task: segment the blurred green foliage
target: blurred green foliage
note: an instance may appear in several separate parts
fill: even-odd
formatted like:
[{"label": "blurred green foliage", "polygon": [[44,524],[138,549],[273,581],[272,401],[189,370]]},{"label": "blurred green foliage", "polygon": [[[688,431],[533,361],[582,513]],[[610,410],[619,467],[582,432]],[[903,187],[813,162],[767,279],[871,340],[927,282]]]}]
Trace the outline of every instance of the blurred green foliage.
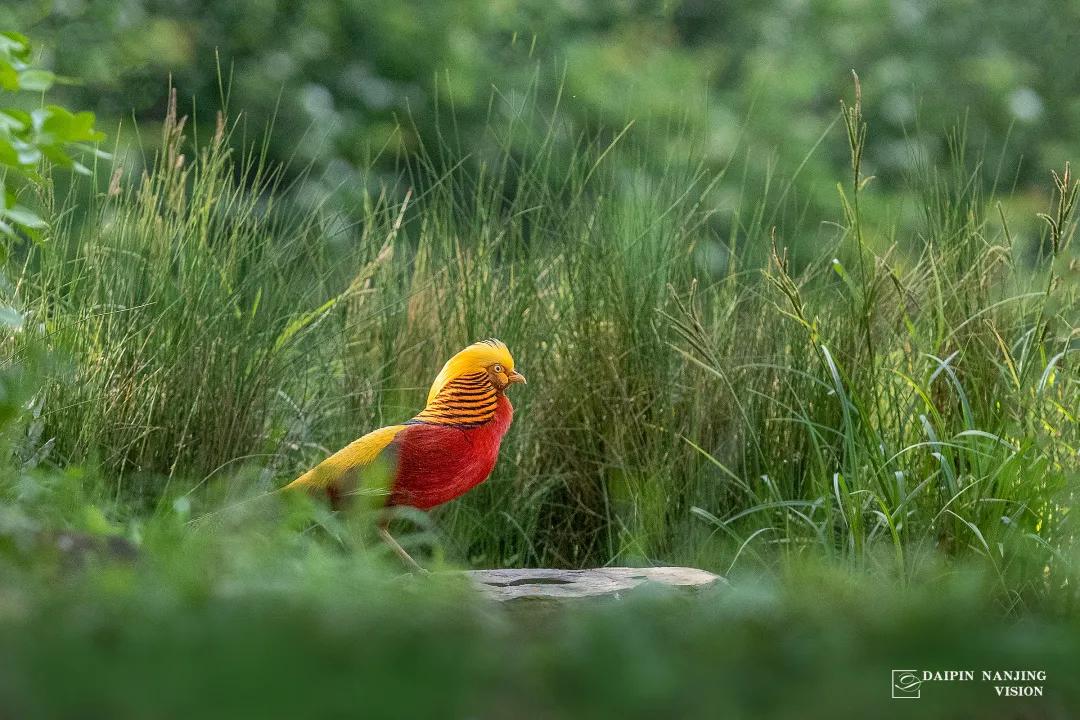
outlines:
[{"label": "blurred green foliage", "polygon": [[[146,556],[132,563],[91,556],[82,566],[36,558],[36,574],[13,570],[0,554],[0,709],[16,718],[292,718],[296,717],[583,718],[883,718],[1071,718],[1080,705],[1080,627],[1075,616],[1032,613],[1019,623],[1003,620],[988,600],[991,584],[977,574],[951,573],[942,580],[937,567],[911,587],[881,576],[808,566],[787,577],[738,577],[733,585],[690,595],[647,586],[622,597],[557,604],[525,601],[502,607],[470,591],[459,577],[394,578],[356,556],[329,550],[273,518],[245,517],[245,526],[184,533],[176,517],[162,514],[147,529]],[[1041,698],[999,698],[990,682],[924,683],[919,700],[890,699],[891,669],[1025,670],[1046,672]]]},{"label": "blurred green foliage", "polygon": [[[513,112],[532,83],[550,117],[519,117],[520,123],[562,123],[561,150],[572,148],[582,135],[614,134],[635,119],[629,134],[643,152],[626,162],[660,165],[693,152],[715,169],[736,152],[753,153],[762,184],[766,166],[792,172],[835,117],[854,67],[864,79],[867,118],[872,129],[865,170],[892,192],[923,162],[933,166],[949,158],[944,132],[960,122],[988,159],[979,180],[986,185],[1029,187],[1080,149],[1080,68],[1069,62],[1071,37],[1080,20],[1080,6],[1067,0],[921,2],[917,0],[790,0],[782,2],[651,0],[588,3],[544,0],[350,0],[295,3],[279,0],[195,1],[161,0],[24,0],[0,2],[0,25],[32,34],[44,47],[43,65],[85,81],[61,90],[68,103],[94,110],[110,128],[133,113],[142,128],[162,119],[169,79],[192,104],[196,124],[211,129],[222,93],[233,109],[247,113],[256,129],[275,117],[271,157],[311,164],[327,187],[345,187],[344,205],[362,194],[370,155],[384,149],[375,172],[394,173],[396,152],[450,144],[460,155],[497,153],[500,140],[486,130],[490,112]],[[793,192],[818,215],[834,205],[833,183],[844,177],[846,157],[841,147],[824,147],[806,161]],[[439,124],[438,113],[454,113],[454,123]],[[492,104],[493,94],[510,101]]]},{"label": "blurred green foliage", "polygon": [[[20,180],[41,189],[45,182],[39,172],[43,161],[88,175],[91,171],[74,157],[75,152],[104,155],[89,144],[103,140],[104,135],[94,129],[94,113],[86,112],[74,113],[64,107],[49,104],[26,111],[16,107],[0,106],[0,228],[0,233],[14,237],[17,227],[24,232],[32,233],[44,227],[46,222],[31,209],[20,203],[17,193],[22,188]],[[43,93],[49,90],[57,80],[53,73],[33,66],[31,46],[28,38],[16,32],[0,31],[0,91],[6,101],[14,92]]]},{"label": "blurred green foliage", "polygon": [[[84,175],[92,174],[78,159],[83,155],[109,157],[92,145],[105,137],[94,128],[95,117],[91,112],[73,112],[61,106],[40,104],[28,111],[8,103],[30,94],[40,97],[58,81],[54,73],[35,66],[30,41],[19,32],[0,30],[0,235],[5,242],[0,245],[0,258],[8,259],[8,241],[23,236],[35,238],[48,224],[32,206],[26,205],[23,198],[29,191],[41,196],[51,189],[47,173],[41,173],[45,165],[70,168]],[[12,302],[11,287],[5,270],[0,270],[0,288],[3,292],[0,304],[0,342],[6,349],[5,361],[0,366],[0,454],[10,450],[5,438],[8,423],[25,414],[27,402],[38,389],[39,377],[47,362],[46,347],[35,340],[19,343],[19,351],[11,350],[24,326],[24,316]]]}]

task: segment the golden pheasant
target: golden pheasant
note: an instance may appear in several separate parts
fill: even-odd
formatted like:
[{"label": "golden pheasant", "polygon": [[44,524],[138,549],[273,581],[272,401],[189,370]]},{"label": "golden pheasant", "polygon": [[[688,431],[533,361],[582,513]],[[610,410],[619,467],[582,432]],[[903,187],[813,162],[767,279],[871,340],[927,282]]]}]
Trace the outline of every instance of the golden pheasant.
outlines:
[{"label": "golden pheasant", "polygon": [[[404,505],[426,510],[455,498],[487,479],[495,464],[502,438],[512,422],[513,408],[505,392],[513,383],[526,383],[525,377],[515,370],[513,357],[504,343],[493,338],[467,346],[446,363],[430,388],[425,409],[405,423],[377,429],[354,441],[290,483],[285,489],[304,489],[314,493],[324,493],[336,509],[350,496],[363,492],[382,494],[386,506]],[[388,532],[386,515],[379,522],[379,534],[409,566],[420,569],[418,565]]]}]

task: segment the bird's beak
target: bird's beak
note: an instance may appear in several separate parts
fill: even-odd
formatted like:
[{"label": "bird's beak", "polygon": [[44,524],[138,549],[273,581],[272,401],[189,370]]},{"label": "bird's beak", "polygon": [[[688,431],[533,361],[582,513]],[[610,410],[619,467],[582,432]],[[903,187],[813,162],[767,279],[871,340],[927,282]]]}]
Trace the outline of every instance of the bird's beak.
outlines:
[{"label": "bird's beak", "polygon": [[516,371],[512,371],[507,375],[508,383],[510,384],[519,383],[523,384],[527,384],[527,381],[524,375]]}]

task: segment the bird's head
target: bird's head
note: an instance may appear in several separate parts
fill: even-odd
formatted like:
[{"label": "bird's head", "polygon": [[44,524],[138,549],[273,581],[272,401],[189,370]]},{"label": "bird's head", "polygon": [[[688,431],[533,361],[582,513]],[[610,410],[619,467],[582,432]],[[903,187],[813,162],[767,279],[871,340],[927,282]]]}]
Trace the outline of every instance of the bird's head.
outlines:
[{"label": "bird's head", "polygon": [[495,339],[488,339],[470,345],[453,356],[444,366],[431,387],[428,398],[429,404],[449,382],[460,377],[470,375],[479,375],[487,378],[496,391],[502,392],[513,383],[526,383],[525,377],[515,370],[514,360],[505,344]]}]

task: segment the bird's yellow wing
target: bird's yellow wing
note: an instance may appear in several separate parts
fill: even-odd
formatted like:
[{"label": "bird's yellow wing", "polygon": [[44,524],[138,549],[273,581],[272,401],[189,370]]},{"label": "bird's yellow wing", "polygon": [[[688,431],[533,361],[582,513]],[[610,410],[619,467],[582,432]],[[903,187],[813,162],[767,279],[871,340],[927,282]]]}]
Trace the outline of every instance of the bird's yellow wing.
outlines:
[{"label": "bird's yellow wing", "polygon": [[[386,458],[384,463],[376,463],[385,449],[406,426],[401,424],[381,428],[371,432],[346,446],[289,484],[283,489],[305,489],[311,491],[325,490],[342,487],[346,480],[355,475],[359,470],[381,464],[385,466],[377,468],[380,475],[386,475],[381,484],[388,486],[393,474],[392,458]],[[356,481],[354,476],[348,484],[355,485]]]}]

